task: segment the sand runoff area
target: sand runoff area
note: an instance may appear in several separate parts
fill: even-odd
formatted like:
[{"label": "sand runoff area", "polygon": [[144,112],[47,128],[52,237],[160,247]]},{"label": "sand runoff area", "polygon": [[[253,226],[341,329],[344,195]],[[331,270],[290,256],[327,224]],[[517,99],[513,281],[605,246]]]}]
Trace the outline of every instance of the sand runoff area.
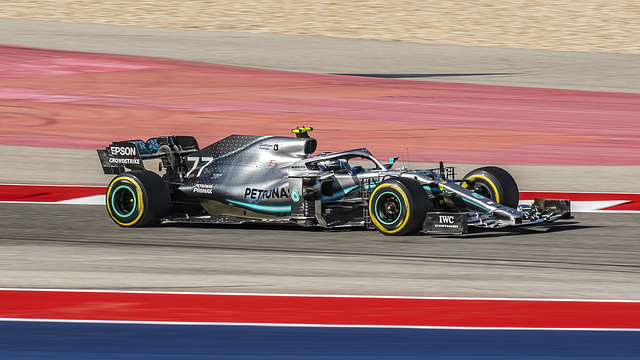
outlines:
[{"label": "sand runoff area", "polygon": [[74,0],[4,0],[0,6],[0,17],[24,19],[150,27],[238,32],[310,35],[440,44],[613,53],[640,54],[640,0],[503,0],[499,1],[479,0],[375,0],[353,1],[313,0],[241,0],[227,1],[187,0],[102,0],[98,1]]}]

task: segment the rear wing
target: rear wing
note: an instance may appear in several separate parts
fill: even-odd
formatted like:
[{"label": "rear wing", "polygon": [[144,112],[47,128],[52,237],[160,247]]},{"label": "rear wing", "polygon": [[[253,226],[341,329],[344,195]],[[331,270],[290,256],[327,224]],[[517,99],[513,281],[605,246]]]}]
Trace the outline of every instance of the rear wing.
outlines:
[{"label": "rear wing", "polygon": [[146,141],[140,140],[130,140],[114,142],[105,148],[105,150],[97,150],[104,174],[120,174],[128,169],[133,170],[145,170],[143,159],[149,159],[169,156],[173,159],[174,157],[192,153],[199,150],[198,144],[194,136],[164,136],[151,138]]}]

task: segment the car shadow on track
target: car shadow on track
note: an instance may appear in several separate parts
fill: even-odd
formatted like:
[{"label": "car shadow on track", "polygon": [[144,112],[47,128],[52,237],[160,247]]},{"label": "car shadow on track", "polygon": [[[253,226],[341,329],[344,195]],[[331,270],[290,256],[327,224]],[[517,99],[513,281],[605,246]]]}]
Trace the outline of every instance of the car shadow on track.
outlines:
[{"label": "car shadow on track", "polygon": [[501,76],[520,75],[520,73],[477,73],[437,74],[408,73],[385,74],[365,73],[341,73],[339,74],[332,74],[334,75],[349,76],[368,77],[390,79],[417,78],[428,78],[451,77],[466,77],[489,76]]},{"label": "car shadow on track", "polygon": [[[266,230],[279,231],[298,231],[311,232],[336,231],[336,229],[328,229],[316,227],[305,227],[294,224],[268,224],[258,223],[236,224],[201,223],[177,222],[166,222],[159,225],[159,227],[176,228],[188,228],[229,229],[255,230],[260,231]],[[337,231],[348,231],[361,230],[365,231],[368,229],[360,228],[353,228],[349,229],[340,229]]]},{"label": "car shadow on track", "polygon": [[[304,227],[294,224],[263,224],[259,223],[239,224],[188,223],[174,222],[167,222],[160,225],[160,227],[175,228],[190,228],[194,229],[201,228],[230,230],[235,229],[258,231],[279,231],[296,232],[329,233],[368,232],[378,235],[382,233],[362,227],[340,228],[329,229],[317,227]],[[576,221],[559,223],[545,224],[528,227],[518,227],[495,229],[469,229],[469,233],[463,234],[439,234],[419,233],[412,236],[450,237],[455,238],[479,238],[508,236],[546,234],[558,232],[574,231],[594,228],[598,228],[601,226],[585,225],[581,225]]]},{"label": "car shadow on track", "polygon": [[456,235],[448,235],[448,236],[468,238],[477,238],[498,237],[524,235],[542,235],[552,233],[560,233],[568,231],[574,231],[597,228],[602,226],[582,225],[576,221],[572,222],[565,222],[561,223],[545,224],[527,227],[518,227],[495,229],[470,229],[470,232],[466,234]]}]

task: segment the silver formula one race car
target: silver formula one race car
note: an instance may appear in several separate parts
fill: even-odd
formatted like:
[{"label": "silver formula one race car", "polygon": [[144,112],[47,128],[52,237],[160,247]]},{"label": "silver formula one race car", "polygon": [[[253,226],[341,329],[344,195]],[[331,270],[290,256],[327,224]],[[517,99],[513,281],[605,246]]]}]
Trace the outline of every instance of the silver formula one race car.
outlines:
[{"label": "silver formula one race car", "polygon": [[[569,200],[537,199],[531,205],[519,206],[518,186],[508,171],[492,166],[475,169],[460,179],[454,179],[454,168],[440,164],[439,168],[427,170],[392,169],[397,157],[383,164],[364,148],[314,155],[318,142],[307,134],[312,128],[295,128],[295,137],[232,135],[201,149],[193,136],[172,136],[115,142],[103,150],[98,150],[104,173],[116,175],[109,185],[106,196],[107,211],[114,222],[125,227],[151,226],[166,221],[240,224],[249,222],[287,224],[333,228],[360,226],[378,230],[386,235],[406,235],[418,232],[453,233],[466,233],[469,228],[497,228],[538,224],[571,217]],[[154,172],[144,169],[155,161],[159,171]]]}]

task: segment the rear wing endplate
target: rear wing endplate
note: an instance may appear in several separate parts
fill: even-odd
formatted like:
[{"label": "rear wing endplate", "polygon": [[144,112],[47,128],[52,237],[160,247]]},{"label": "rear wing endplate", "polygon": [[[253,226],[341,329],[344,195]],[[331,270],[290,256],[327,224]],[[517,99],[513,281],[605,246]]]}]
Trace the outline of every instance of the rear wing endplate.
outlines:
[{"label": "rear wing endplate", "polygon": [[119,174],[125,171],[125,167],[132,170],[145,170],[139,148],[134,143],[130,142],[114,142],[103,150],[96,150],[100,159],[104,174]]},{"label": "rear wing endplate", "polygon": [[97,150],[103,169],[104,174],[118,174],[125,171],[125,169],[138,170],[144,170],[143,159],[159,158],[165,156],[169,153],[180,156],[198,151],[199,147],[195,137],[191,136],[161,136],[148,139],[147,141],[139,140],[130,140],[114,142],[103,150]]}]

